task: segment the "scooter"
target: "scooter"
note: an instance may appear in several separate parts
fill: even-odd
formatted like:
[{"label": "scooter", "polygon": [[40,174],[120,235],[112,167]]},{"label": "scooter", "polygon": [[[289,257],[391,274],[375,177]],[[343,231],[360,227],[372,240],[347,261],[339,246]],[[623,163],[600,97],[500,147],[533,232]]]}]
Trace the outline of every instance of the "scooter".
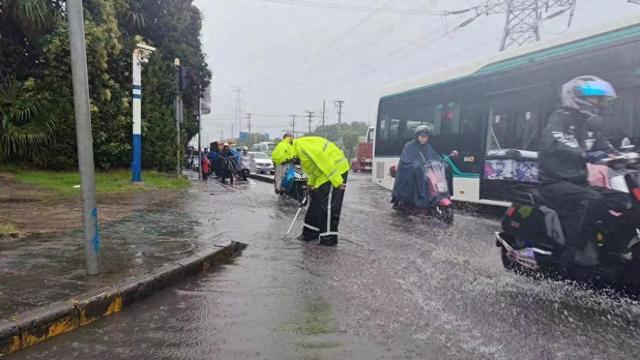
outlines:
[{"label": "scooter", "polygon": [[609,229],[600,222],[593,223],[595,242],[592,246],[597,255],[598,265],[590,267],[581,266],[575,262],[575,251],[566,242],[562,226],[556,212],[546,205],[546,200],[535,185],[515,187],[511,189],[513,203],[506,212],[502,220],[502,231],[495,234],[496,246],[500,248],[502,263],[505,269],[521,274],[530,275],[538,273],[548,277],[578,281],[597,288],[612,288],[635,294],[640,293],[640,155],[632,151],[604,159],[599,164],[608,165],[614,175],[610,178],[611,189],[628,194],[627,210],[621,213],[609,211],[618,225],[615,230]]},{"label": "scooter", "polygon": [[[446,173],[446,160],[450,158],[456,158],[460,155],[457,151],[453,151],[450,155],[444,157],[442,161],[430,161],[425,164],[425,177],[428,184],[429,197],[433,199],[433,206],[426,208],[417,207],[409,203],[398,201],[393,203],[393,209],[405,215],[432,217],[440,220],[450,227],[454,222],[454,214],[453,203],[450,198],[451,196],[449,189]],[[397,167],[393,165],[390,169],[390,176],[395,178],[397,173]]]},{"label": "scooter", "polygon": [[305,206],[308,196],[308,178],[300,166],[296,164],[289,164],[285,172],[281,182],[280,192],[279,195],[283,198],[288,198],[294,200],[301,206]]}]

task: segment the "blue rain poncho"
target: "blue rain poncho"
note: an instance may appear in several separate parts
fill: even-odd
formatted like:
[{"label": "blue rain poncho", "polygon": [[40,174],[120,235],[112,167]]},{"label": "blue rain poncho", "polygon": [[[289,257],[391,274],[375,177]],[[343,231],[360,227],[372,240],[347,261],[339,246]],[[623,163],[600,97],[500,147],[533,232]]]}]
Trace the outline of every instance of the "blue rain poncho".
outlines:
[{"label": "blue rain poncho", "polygon": [[424,208],[431,207],[434,199],[430,199],[427,180],[425,170],[426,163],[433,161],[442,161],[441,157],[437,154],[429,144],[422,145],[415,140],[409,142],[405,145],[401,155],[398,167],[393,190],[393,202],[401,201],[402,202],[412,204],[417,207]]}]

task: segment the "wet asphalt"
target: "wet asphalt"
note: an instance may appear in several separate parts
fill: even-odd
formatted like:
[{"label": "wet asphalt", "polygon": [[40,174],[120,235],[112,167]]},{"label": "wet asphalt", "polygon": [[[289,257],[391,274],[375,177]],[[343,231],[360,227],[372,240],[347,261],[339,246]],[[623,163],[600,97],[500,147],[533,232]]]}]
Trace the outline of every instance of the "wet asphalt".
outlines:
[{"label": "wet asphalt", "polygon": [[174,286],[117,314],[8,357],[14,359],[498,359],[640,359],[640,304],[628,299],[619,299],[564,282],[530,279],[503,271],[492,235],[499,226],[495,218],[472,213],[458,214],[454,226],[446,229],[434,221],[401,217],[390,210],[388,192],[370,182],[369,176],[351,176],[340,225],[341,239],[337,249],[300,243],[284,234],[297,208],[277,199],[269,184],[255,183],[230,187],[213,183],[197,185],[186,194],[181,209],[198,218],[203,243],[235,239],[250,244],[241,257],[211,273]]}]

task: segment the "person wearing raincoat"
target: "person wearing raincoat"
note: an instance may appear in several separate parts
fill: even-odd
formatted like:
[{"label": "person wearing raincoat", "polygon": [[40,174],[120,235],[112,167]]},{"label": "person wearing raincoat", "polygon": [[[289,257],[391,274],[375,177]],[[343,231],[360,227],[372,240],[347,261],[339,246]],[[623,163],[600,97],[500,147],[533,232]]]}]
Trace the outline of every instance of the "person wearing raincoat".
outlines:
[{"label": "person wearing raincoat", "polygon": [[404,204],[418,208],[428,208],[432,206],[434,199],[429,196],[428,184],[425,171],[427,163],[431,161],[441,161],[441,157],[435,152],[428,142],[431,135],[431,127],[426,125],[421,125],[416,128],[414,133],[415,138],[404,146],[400,159],[392,194],[392,203],[396,206],[401,206]]},{"label": "person wearing raincoat", "polygon": [[320,239],[319,245],[330,246],[336,246],[338,242],[338,229],[348,172],[350,168],[350,163],[340,148],[328,140],[321,137],[310,136],[293,140],[290,150],[293,157],[298,159],[303,170],[308,175],[308,185],[310,189],[310,203],[304,221],[303,231],[297,240],[308,241]]},{"label": "person wearing raincoat", "polygon": [[292,151],[293,142],[294,138],[293,133],[285,132],[282,136],[282,141],[278,143],[271,156],[275,168],[274,179],[274,186],[276,194],[280,194],[284,191],[281,187],[282,180],[290,161],[293,159]]}]

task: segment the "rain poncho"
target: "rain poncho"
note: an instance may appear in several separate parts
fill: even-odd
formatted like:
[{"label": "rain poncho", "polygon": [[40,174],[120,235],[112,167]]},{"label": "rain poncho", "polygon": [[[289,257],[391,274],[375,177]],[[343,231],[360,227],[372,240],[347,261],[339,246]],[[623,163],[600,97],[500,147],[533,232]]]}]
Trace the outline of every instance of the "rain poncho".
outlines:
[{"label": "rain poncho", "polygon": [[406,203],[412,204],[417,207],[423,208],[430,207],[433,199],[430,199],[428,185],[425,170],[426,163],[432,161],[442,161],[441,157],[437,154],[429,144],[422,145],[414,139],[405,145],[401,155],[393,191],[393,202],[400,201]]},{"label": "rain poncho", "polygon": [[340,187],[344,181],[343,175],[349,171],[350,167],[350,163],[341,150],[335,144],[324,138],[320,137],[309,136],[293,140],[293,155],[299,158],[301,167],[308,177],[308,183],[311,188],[318,188],[329,181],[336,188]]}]

